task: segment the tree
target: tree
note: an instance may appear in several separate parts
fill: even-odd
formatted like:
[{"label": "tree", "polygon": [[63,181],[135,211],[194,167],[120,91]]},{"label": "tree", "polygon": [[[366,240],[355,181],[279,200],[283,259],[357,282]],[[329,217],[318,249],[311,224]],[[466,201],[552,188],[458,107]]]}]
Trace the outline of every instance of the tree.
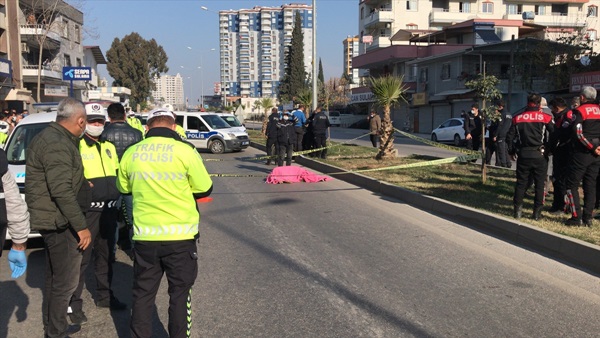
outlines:
[{"label": "tree", "polygon": [[395,158],[397,152],[394,148],[394,128],[391,119],[391,107],[398,104],[402,101],[407,102],[404,96],[408,87],[403,82],[403,76],[398,77],[389,75],[377,78],[369,77],[369,86],[374,96],[375,102],[377,105],[383,108],[383,112],[381,136],[380,148],[376,157],[377,160]]},{"label": "tree", "polygon": [[304,58],[304,38],[301,26],[301,18],[298,12],[296,14],[294,27],[292,32],[291,45],[286,49],[285,66],[285,71],[280,83],[279,94],[279,102],[286,102],[293,101],[299,92],[306,86],[307,76],[305,69]]},{"label": "tree", "polygon": [[469,88],[474,90],[477,98],[481,100],[482,102],[479,112],[480,112],[482,126],[481,137],[482,142],[481,146],[482,150],[482,182],[486,183],[487,178],[486,171],[487,171],[485,161],[486,156],[485,153],[486,146],[485,145],[485,132],[488,121],[498,120],[500,116],[496,106],[492,104],[487,104],[502,97],[502,93],[497,88],[499,81],[495,76],[491,75],[486,76],[485,71],[483,74],[479,74],[476,78],[465,83],[465,87]]},{"label": "tree", "polygon": [[153,38],[149,41],[145,40],[138,33],[134,32],[121,39],[115,38],[110,48],[107,52],[107,69],[110,75],[114,80],[113,85],[127,87],[131,89],[131,105],[135,107],[138,103],[143,110],[146,106],[151,90],[155,89],[154,78],[168,71],[167,62],[168,58],[163,48]]},{"label": "tree", "polygon": [[303,104],[306,108],[304,111],[305,117],[308,118],[309,116],[310,111],[309,107],[313,106],[312,105],[312,100],[313,96],[312,89],[307,87],[303,87],[296,97],[296,100],[299,104]]},{"label": "tree", "polygon": [[274,105],[273,99],[269,97],[264,97],[259,100],[260,101],[260,105],[264,110],[264,114],[263,123],[261,131],[261,134],[266,135],[266,129],[268,121],[269,111]]}]

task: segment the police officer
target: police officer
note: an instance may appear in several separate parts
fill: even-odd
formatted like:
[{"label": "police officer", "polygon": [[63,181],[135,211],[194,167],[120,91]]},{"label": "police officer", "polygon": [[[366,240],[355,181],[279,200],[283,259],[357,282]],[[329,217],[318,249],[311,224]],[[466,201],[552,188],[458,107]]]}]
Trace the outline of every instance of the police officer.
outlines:
[{"label": "police officer", "polygon": [[279,151],[277,141],[277,124],[280,119],[280,114],[277,108],[273,107],[270,116],[269,114],[265,135],[267,137],[266,146],[266,154],[268,157],[265,165],[270,165],[272,160],[276,163],[276,161],[272,159],[272,156],[278,156]]},{"label": "police officer", "polygon": [[512,124],[512,116],[508,110],[504,108],[505,104],[503,100],[499,100],[496,104],[501,117],[498,127],[496,137],[496,150],[497,166],[508,168],[512,167],[511,166],[511,161],[509,157],[508,150],[506,142],[506,136]]},{"label": "police officer", "polygon": [[[516,115],[512,118],[512,125],[507,135],[506,141],[509,148],[509,152],[511,156],[517,156],[516,180],[513,202],[514,206],[514,217],[518,219],[522,217],[522,205],[527,185],[530,178],[532,178],[535,185],[535,191],[533,217],[536,221],[540,219],[543,205],[544,193],[544,186],[547,175],[548,163],[548,152],[546,149],[548,141],[549,132],[553,131],[553,120],[552,115],[548,114],[541,110],[540,106],[541,96],[537,94],[530,94],[527,99],[527,106],[524,112]],[[512,141],[516,140],[516,144]]]},{"label": "police officer", "polygon": [[173,338],[188,337],[191,327],[191,289],[197,276],[197,249],[195,240],[198,236],[199,215],[195,199],[208,196],[212,190],[212,182],[196,149],[182,140],[175,130],[175,120],[172,112],[162,108],[151,111],[148,116],[148,132],[145,139],[129,148],[121,160],[118,174],[117,185],[122,194],[133,194],[134,208],[134,276],[132,314],[130,327],[132,338],[152,337],[153,319],[155,300],[162,276],[166,273],[169,286],[169,336]]},{"label": "police officer", "polygon": [[[322,111],[322,107],[317,107],[312,122],[312,131],[314,135],[315,144],[315,148],[323,148],[327,146],[327,132],[331,124],[327,116]],[[326,160],[327,154],[327,148],[317,151],[315,156]]]},{"label": "police officer", "polygon": [[[566,225],[572,225],[577,226],[582,225],[591,226],[593,218],[593,210],[596,198],[596,181],[600,167],[600,107],[594,102],[596,98],[597,93],[596,89],[590,86],[584,86],[580,94],[581,105],[572,111],[571,134],[572,138],[573,148],[567,181],[567,199],[571,208],[572,217],[565,222]],[[582,214],[578,189],[579,185],[583,180],[584,202],[584,208]]]},{"label": "police officer", "polygon": [[293,152],[293,148],[296,143],[297,134],[295,130],[296,119],[294,115],[288,111],[287,111],[282,114],[281,119],[277,122],[276,126],[278,150],[278,155],[277,166],[283,166],[283,161],[285,156],[286,162],[286,166],[290,166],[291,164]]},{"label": "police officer", "polygon": [[565,210],[565,201],[564,197],[566,193],[566,182],[572,148],[571,139],[571,123],[573,119],[573,113],[563,98],[556,98],[550,101],[551,108],[554,118],[555,124],[554,131],[550,136],[550,149],[553,156],[552,161],[553,173],[552,171],[553,185],[553,202],[549,211],[553,214],[562,214]]},{"label": "police officer", "polygon": [[69,303],[70,308],[69,317],[73,324],[80,325],[88,321],[82,308],[82,294],[86,271],[88,265],[93,257],[96,280],[96,306],[119,310],[125,309],[127,305],[116,299],[111,291],[113,250],[117,225],[117,208],[116,201],[120,195],[116,187],[116,175],[118,167],[118,157],[116,149],[112,143],[98,140],[103,131],[106,118],[101,104],[92,103],[86,105],[87,123],[84,135],[79,144],[85,179],[89,182],[92,193],[92,203],[86,213],[86,222],[92,236],[92,244],[83,252],[78,285]]}]

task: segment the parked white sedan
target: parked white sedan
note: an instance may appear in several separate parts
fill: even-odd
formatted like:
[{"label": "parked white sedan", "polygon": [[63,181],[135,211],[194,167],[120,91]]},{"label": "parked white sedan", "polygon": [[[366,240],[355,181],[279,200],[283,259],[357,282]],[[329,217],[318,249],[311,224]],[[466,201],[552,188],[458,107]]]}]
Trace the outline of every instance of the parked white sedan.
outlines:
[{"label": "parked white sedan", "polygon": [[431,136],[431,140],[435,142],[446,143],[451,143],[456,146],[459,146],[464,143],[465,137],[463,125],[465,120],[462,118],[451,118],[442,123],[441,125],[432,131]]}]

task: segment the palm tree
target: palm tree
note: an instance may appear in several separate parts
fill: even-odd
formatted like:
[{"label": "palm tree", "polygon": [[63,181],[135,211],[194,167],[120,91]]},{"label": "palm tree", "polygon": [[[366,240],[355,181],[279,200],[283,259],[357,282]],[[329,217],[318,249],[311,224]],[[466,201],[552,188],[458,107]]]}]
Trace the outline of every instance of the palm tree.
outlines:
[{"label": "palm tree", "polygon": [[268,121],[269,111],[274,105],[273,99],[270,97],[264,97],[259,100],[260,104],[261,107],[264,108],[264,112],[265,114],[263,119],[263,123],[262,127],[261,132],[264,136],[266,133],[266,129]]},{"label": "palm tree", "polygon": [[305,112],[306,118],[308,118],[310,113],[313,110],[308,108],[313,106],[312,105],[312,89],[307,87],[306,87],[299,91],[299,92],[295,98],[295,99],[299,104],[303,104],[306,108],[304,112]]},{"label": "palm tree", "polygon": [[406,102],[404,95],[407,89],[403,82],[403,76],[398,77],[387,75],[386,76],[375,78],[371,77],[369,80],[369,86],[374,96],[376,104],[383,108],[382,129],[380,133],[381,137],[380,147],[375,159],[388,159],[395,158],[397,152],[394,148],[394,128],[392,124],[390,111],[392,106],[402,101]]}]

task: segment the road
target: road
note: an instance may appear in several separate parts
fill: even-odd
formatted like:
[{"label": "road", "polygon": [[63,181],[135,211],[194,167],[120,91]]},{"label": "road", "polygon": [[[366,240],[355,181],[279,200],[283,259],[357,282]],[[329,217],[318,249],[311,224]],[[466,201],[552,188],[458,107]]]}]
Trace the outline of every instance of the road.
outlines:
[{"label": "road", "polygon": [[[213,202],[201,204],[199,275],[193,293],[193,337],[588,337],[596,337],[600,331],[600,322],[594,319],[600,311],[600,284],[595,276],[470,229],[467,224],[457,224],[335,179],[329,182],[270,185],[258,177],[214,178]],[[43,269],[43,253],[39,247],[28,249],[30,266],[24,279],[10,280],[5,255],[0,260],[0,337],[40,337],[42,330],[40,310]],[[128,313],[96,309],[86,289],[84,305],[89,321],[75,337],[128,337]],[[219,155],[203,154],[205,158],[222,158],[228,161],[206,163],[210,173],[267,174],[271,168],[260,163],[234,158],[263,154],[253,149],[240,153]],[[118,298],[131,305],[130,291],[132,280],[131,261],[120,251],[113,283]],[[166,283],[164,279],[157,300],[157,315],[154,322],[155,337],[166,337],[167,310]]]}]

